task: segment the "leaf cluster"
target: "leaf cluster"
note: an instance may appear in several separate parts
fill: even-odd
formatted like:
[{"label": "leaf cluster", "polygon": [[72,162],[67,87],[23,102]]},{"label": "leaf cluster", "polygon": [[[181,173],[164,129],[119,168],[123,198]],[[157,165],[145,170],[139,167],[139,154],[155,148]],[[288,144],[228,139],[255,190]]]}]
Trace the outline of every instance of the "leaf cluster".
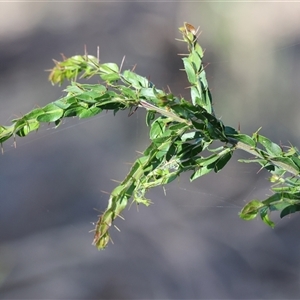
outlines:
[{"label": "leaf cluster", "polygon": [[[70,117],[89,118],[109,109],[115,113],[126,109],[132,112],[139,108],[147,109],[146,122],[149,127],[150,144],[139,158],[135,161],[126,177],[111,193],[107,207],[96,224],[93,244],[99,249],[105,248],[110,240],[109,230],[116,218],[121,217],[122,212],[130,201],[148,206],[151,202],[146,196],[147,191],[154,187],[167,184],[178,178],[182,172],[191,171],[190,181],[192,181],[212,171],[219,172],[230,160],[234,151],[238,149],[248,152],[253,157],[239,161],[246,163],[256,163],[271,173],[272,195],[263,201],[253,200],[245,205],[239,216],[248,221],[259,215],[265,223],[273,227],[274,223],[270,220],[269,215],[271,211],[280,211],[282,217],[300,210],[300,185],[299,181],[300,165],[300,154],[296,147],[291,146],[284,148],[256,132],[251,136],[244,134],[233,128],[225,125],[215,115],[212,105],[212,100],[205,74],[203,59],[204,52],[197,41],[197,31],[191,24],[186,23],[179,29],[183,42],[187,43],[188,53],[181,59],[190,85],[190,99],[186,99],[157,88],[155,84],[131,70],[124,70],[115,63],[102,63],[95,57],[87,54],[68,58],[63,57],[63,61],[57,61],[48,78],[54,84],[61,84],[66,80],[71,82],[65,90],[66,95],[42,108],[36,108],[23,116],[13,120],[11,126],[0,126],[0,144],[15,135],[22,137],[39,128],[41,122],[52,122],[59,127],[63,118]],[[91,77],[98,78],[102,84],[79,84],[78,79]],[[212,145],[215,140],[222,144],[216,148]]]}]

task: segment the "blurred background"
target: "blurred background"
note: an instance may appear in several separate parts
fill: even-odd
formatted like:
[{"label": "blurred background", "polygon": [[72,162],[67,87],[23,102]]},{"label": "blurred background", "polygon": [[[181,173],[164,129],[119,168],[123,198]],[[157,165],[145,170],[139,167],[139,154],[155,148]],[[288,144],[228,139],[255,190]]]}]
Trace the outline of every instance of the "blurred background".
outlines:
[{"label": "blurred background", "polygon": [[[263,199],[270,193],[267,173],[258,171],[260,166],[237,163],[238,158],[247,156],[238,152],[221,173],[209,175],[190,184],[188,173],[166,187],[166,196],[160,187],[147,194],[154,204],[148,208],[131,206],[116,223],[122,233],[112,230],[113,242],[106,250],[98,252],[91,244],[94,233],[89,233],[100,212],[105,209],[110,191],[117,185],[112,180],[122,180],[133,162],[149,143],[144,111],[139,110],[129,118],[127,111],[116,114],[105,113],[88,120],[68,119],[56,130],[52,124],[44,124],[37,133],[32,133],[26,138],[16,138],[16,150],[12,140],[3,145],[5,155],[0,155],[0,192],[0,299],[248,299],[253,298],[276,299],[294,299],[300,296],[299,245],[300,216],[296,214],[281,220],[274,214],[277,225],[273,231],[259,220],[248,222],[239,219],[238,213],[245,203],[255,198]],[[130,69],[137,63],[136,72],[149,78],[160,88],[170,87],[173,93],[189,97],[188,84],[182,69],[181,59],[177,54],[186,52],[185,44],[176,41],[180,36],[178,29],[186,21],[201,29],[199,40],[205,51],[206,70],[217,116],[226,124],[236,128],[240,125],[242,132],[251,134],[262,126],[261,132],[279,144],[299,146],[300,46],[300,3],[175,2],[57,2],[34,3],[10,2],[0,3],[0,125],[10,125],[10,120],[64,96],[63,87],[53,87],[47,80],[47,70],[53,67],[52,59],[61,60],[60,52],[67,56],[83,54],[85,44],[89,54],[95,55],[100,45],[100,61],[120,63],[126,54],[123,69]]]}]

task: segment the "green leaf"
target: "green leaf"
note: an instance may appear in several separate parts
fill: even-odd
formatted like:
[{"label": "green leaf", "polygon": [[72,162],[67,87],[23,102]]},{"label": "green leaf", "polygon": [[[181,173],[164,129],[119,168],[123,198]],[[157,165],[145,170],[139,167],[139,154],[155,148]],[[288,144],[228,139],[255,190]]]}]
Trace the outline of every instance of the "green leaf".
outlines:
[{"label": "green leaf", "polygon": [[194,68],[195,72],[198,72],[200,69],[202,65],[202,60],[198,52],[196,51],[192,51],[190,55],[190,59]]},{"label": "green leaf", "polygon": [[79,100],[83,101],[87,103],[96,103],[100,97],[101,97],[106,94],[102,92],[100,93],[96,90],[90,90],[92,91],[84,90],[86,91],[82,91],[81,93],[76,95],[76,99]]},{"label": "green leaf", "polygon": [[163,139],[162,138],[158,139],[161,141],[159,142],[156,141],[158,140],[153,140],[153,144],[154,143],[159,145],[159,149],[156,153],[155,157],[158,158],[165,157],[171,145],[171,142],[169,138],[167,137]]},{"label": "green leaf", "polygon": [[146,119],[146,125],[149,127],[154,119],[155,119],[155,112],[150,110],[147,110]]},{"label": "green leaf", "polygon": [[14,126],[7,126],[9,127],[0,126],[0,142],[1,144],[7,140],[12,136],[13,136],[13,134]]},{"label": "green leaf", "polygon": [[280,162],[290,166],[295,169],[298,170],[299,170],[299,169],[296,164],[295,164],[291,158],[287,157],[281,157],[277,156],[279,157],[273,157],[272,156],[271,161],[276,162]]},{"label": "green leaf", "polygon": [[[230,136],[231,136],[237,140],[248,145],[249,146],[250,146],[254,148],[256,147],[256,144],[254,140],[249,136],[245,134],[230,134]],[[225,128],[225,133],[226,131],[226,126]]]},{"label": "green leaf", "polygon": [[264,223],[273,228],[275,227],[275,226],[274,222],[270,220],[268,213],[268,209],[269,208],[265,207],[261,209],[260,210],[260,216]]},{"label": "green leaf", "polygon": [[[58,100],[57,100],[54,102],[53,103],[58,107],[64,110],[68,108],[71,104],[72,103],[68,103],[62,99],[65,99],[63,98]],[[39,114],[43,112],[42,109],[39,109],[40,113],[39,111]]]},{"label": "green leaf", "polygon": [[235,129],[229,126],[225,126],[224,131],[226,135],[231,136],[236,135],[234,134],[239,134]]},{"label": "green leaf", "polygon": [[[299,185],[300,183],[300,179],[296,177],[287,177],[286,176],[285,181],[289,186],[296,187],[299,192],[300,189]],[[285,173],[283,170],[283,174]]]},{"label": "green leaf", "polygon": [[296,148],[298,147],[290,146],[287,152],[285,152],[285,156],[295,156],[295,154],[298,158],[300,155],[300,153],[298,149]]},{"label": "green leaf", "polygon": [[158,118],[160,119],[157,119],[152,123],[150,131],[150,139],[152,140],[156,138],[161,136],[165,130],[165,124],[163,119],[162,118]]},{"label": "green leaf", "polygon": [[114,82],[120,79],[120,78],[119,74],[115,73],[111,73],[109,74],[101,74],[100,76],[102,79],[103,80],[110,83]]},{"label": "green leaf", "polygon": [[102,109],[98,107],[92,107],[88,109],[85,109],[79,112],[78,117],[81,118],[88,118],[94,116],[98,114],[102,111]]},{"label": "green leaf", "polygon": [[103,85],[96,83],[98,84],[82,84],[77,82],[76,84],[81,87],[82,90],[87,91],[94,91],[92,92],[99,94],[97,95],[105,93],[107,91],[107,87]]},{"label": "green leaf", "polygon": [[77,55],[70,58],[66,58],[61,62],[55,60],[55,67],[51,71],[49,78],[52,84],[57,84],[55,83],[61,84],[65,80],[76,80],[80,72],[84,72],[81,77],[89,77],[95,74],[98,67],[98,60],[95,56],[88,55],[80,56],[82,55]]},{"label": "green leaf", "polygon": [[63,116],[64,110],[60,108],[53,103],[51,103],[49,104],[43,108],[43,114],[38,115],[37,120],[40,122],[54,122],[59,119]]},{"label": "green leaf", "polygon": [[172,143],[169,148],[166,154],[165,155],[167,161],[171,161],[170,160],[174,155],[176,155],[177,148],[176,147],[174,144],[175,143]]},{"label": "green leaf", "polygon": [[155,102],[157,99],[157,92],[156,94],[154,88],[141,88],[139,91],[139,97],[142,98],[146,99],[146,100]]},{"label": "green leaf", "polygon": [[181,160],[184,160],[196,157],[199,154],[203,151],[204,147],[202,140],[200,143],[194,144],[184,143],[179,146],[177,146],[178,152],[177,151],[177,156],[180,157]]},{"label": "green leaf", "polygon": [[264,206],[260,201],[256,200],[252,200],[252,201],[248,203],[244,206],[242,210],[239,214],[240,217],[245,220],[250,220],[254,219],[257,215],[259,211],[260,208]]},{"label": "green leaf", "polygon": [[210,165],[214,163],[219,159],[219,155],[217,154],[213,154],[207,157],[201,157],[196,159],[197,164],[200,166],[205,166]]},{"label": "green leaf", "polygon": [[300,211],[300,204],[296,204],[288,206],[287,207],[283,209],[280,215],[281,219],[282,218],[290,214],[294,213],[298,211]]},{"label": "green leaf", "polygon": [[290,157],[292,160],[296,165],[299,170],[300,170],[300,161],[299,157],[291,156]]},{"label": "green leaf", "polygon": [[230,149],[220,157],[219,158],[215,163],[214,170],[216,173],[220,171],[228,162],[231,158],[232,156],[232,152]]},{"label": "green leaf", "polygon": [[214,154],[210,156],[205,158],[199,158],[195,160],[195,164],[196,163],[198,167],[196,171],[191,175],[190,180],[192,181],[199,177],[204,175],[210,172],[214,169],[215,165],[215,162],[219,159],[219,155],[218,154]]},{"label": "green leaf", "polygon": [[268,153],[274,156],[280,156],[282,154],[282,150],[280,146],[274,143],[269,139],[261,135],[257,135],[257,141],[264,146]]},{"label": "green leaf", "polygon": [[133,72],[128,70],[125,70],[123,73],[123,77],[126,82],[130,83],[133,87],[137,89],[144,88],[149,88],[149,82],[146,78],[136,74],[136,73]]},{"label": "green leaf", "polygon": [[136,99],[137,97],[136,93],[135,92],[135,91],[130,88],[126,86],[120,86],[118,87],[121,92],[124,96],[129,98]]},{"label": "green leaf", "polygon": [[195,132],[189,132],[185,133],[181,136],[181,140],[184,141],[192,140],[196,138],[202,139],[201,138],[199,135],[199,132],[193,131]]},{"label": "green leaf", "polygon": [[119,67],[114,63],[108,63],[100,65],[100,76],[103,80],[108,82],[110,83],[116,81],[120,79],[119,71]]},{"label": "green leaf", "polygon": [[276,204],[278,202],[282,201],[283,197],[283,194],[277,193],[275,194],[274,194],[267,198],[266,200],[262,201],[262,202],[264,206],[268,206]]},{"label": "green leaf", "polygon": [[[39,108],[36,108],[34,109],[30,112],[25,115],[24,116],[23,118],[27,120],[36,119],[39,115],[43,113],[43,109]],[[56,105],[55,101],[54,104]]]},{"label": "green leaf", "polygon": [[64,113],[64,117],[70,117],[77,116],[82,112],[86,110],[86,109],[80,106],[75,106],[68,108]]},{"label": "green leaf", "polygon": [[199,168],[191,175],[190,180],[191,181],[193,181],[198,178],[207,174],[213,170],[213,167],[205,166]]},{"label": "green leaf", "polygon": [[71,85],[66,87],[65,91],[74,95],[81,94],[84,90],[81,88],[79,83],[74,82],[73,81]]},{"label": "green leaf", "polygon": [[100,65],[100,70],[101,72],[109,74],[113,72],[114,73],[119,73],[119,68],[117,64],[113,63],[105,63]]},{"label": "green leaf", "polygon": [[203,106],[201,105],[202,103],[202,96],[197,87],[195,86],[193,86],[189,89],[191,89],[191,97],[193,105],[198,105]]},{"label": "green leaf", "polygon": [[197,121],[192,119],[191,121],[193,125],[195,128],[196,129],[203,132],[204,133],[203,131],[206,130],[206,125],[198,120]]},{"label": "green leaf", "polygon": [[[76,104],[77,104],[77,101],[76,96],[70,95],[72,96],[67,96],[61,99],[62,101],[67,102],[65,103],[69,105]],[[65,109],[65,108],[60,106],[60,105],[57,106],[63,109]]]},{"label": "green leaf", "polygon": [[179,124],[174,124],[169,126],[168,129],[171,131],[175,131],[175,132],[182,129],[186,128],[189,126],[185,123],[177,123]]},{"label": "green leaf", "polygon": [[16,133],[18,136],[23,137],[25,136],[30,132],[34,130],[37,130],[39,127],[40,122],[39,124],[39,122],[35,120],[30,120],[32,121],[27,122],[25,126],[23,127],[18,131]]},{"label": "green leaf", "polygon": [[182,58],[184,65],[185,70],[188,78],[188,80],[191,84],[195,84],[197,81],[197,79],[195,71],[191,62],[190,59],[185,57],[186,58]]}]

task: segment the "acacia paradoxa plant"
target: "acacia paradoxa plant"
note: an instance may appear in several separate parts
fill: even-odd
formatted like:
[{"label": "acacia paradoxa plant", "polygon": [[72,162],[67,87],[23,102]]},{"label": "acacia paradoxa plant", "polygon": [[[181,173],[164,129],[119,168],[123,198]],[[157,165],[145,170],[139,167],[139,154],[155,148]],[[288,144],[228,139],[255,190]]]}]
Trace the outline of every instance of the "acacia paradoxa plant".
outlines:
[{"label": "acacia paradoxa plant", "polygon": [[[138,108],[147,109],[146,122],[150,129],[150,144],[139,158],[135,161],[126,177],[111,193],[107,208],[96,223],[93,244],[99,249],[105,248],[110,240],[109,230],[115,220],[122,212],[130,200],[138,204],[150,205],[150,200],[145,197],[146,192],[153,187],[167,184],[176,179],[182,172],[193,171],[190,180],[192,181],[212,171],[219,172],[231,158],[234,151],[239,149],[250,153],[252,158],[240,160],[245,163],[257,163],[271,174],[270,178],[272,195],[262,201],[255,199],[246,204],[239,214],[244,220],[250,220],[259,215],[265,223],[274,228],[274,224],[269,217],[271,211],[279,211],[282,217],[300,210],[300,153],[295,146],[284,147],[259,134],[259,130],[250,136],[224,124],[216,117],[212,107],[212,100],[207,81],[203,64],[203,51],[197,40],[197,30],[191,24],[185,23],[179,30],[188,49],[188,53],[182,59],[184,67],[190,86],[190,100],[179,97],[160,89],[153,83],[131,70],[122,71],[115,63],[100,63],[99,58],[89,55],[77,55],[70,58],[63,57],[63,61],[57,61],[48,78],[54,84],[61,84],[67,80],[71,83],[65,90],[66,95],[42,108],[36,108],[20,118],[14,119],[11,126],[0,126],[0,144],[15,136],[24,137],[30,132],[38,129],[42,122],[54,122],[58,127],[63,118],[70,117],[89,118],[109,109],[116,113],[121,110],[133,111]],[[104,84],[87,84],[79,83],[78,78],[100,77]],[[221,142],[222,146],[213,149],[213,141]]]}]

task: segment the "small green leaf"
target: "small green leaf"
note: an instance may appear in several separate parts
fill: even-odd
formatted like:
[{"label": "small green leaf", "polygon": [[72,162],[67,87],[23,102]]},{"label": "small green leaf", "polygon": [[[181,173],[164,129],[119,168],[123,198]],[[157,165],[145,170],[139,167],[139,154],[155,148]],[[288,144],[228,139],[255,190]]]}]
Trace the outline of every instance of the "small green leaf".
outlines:
[{"label": "small green leaf", "polygon": [[[66,104],[70,105],[78,103],[77,102],[76,96],[70,95],[72,96],[68,95],[70,96],[67,96],[61,99],[62,101],[66,102]],[[58,107],[63,108],[61,109],[65,109],[65,108],[58,105]]]},{"label": "small green leaf", "polygon": [[155,118],[155,112],[150,110],[147,110],[146,119],[146,124],[148,127],[152,124],[151,123]]},{"label": "small green leaf", "polygon": [[264,223],[273,228],[275,227],[275,226],[274,222],[270,220],[268,212],[268,207],[263,207],[265,208],[260,209],[260,216]]},{"label": "small green leaf", "polygon": [[[283,198],[281,201],[273,203],[274,204],[268,205],[268,209],[269,207],[270,212],[275,211],[280,211],[284,209],[288,206],[295,203],[291,203],[294,202],[289,200],[285,201]],[[285,192],[284,190],[283,193]]]},{"label": "small green leaf", "polygon": [[257,141],[264,146],[268,153],[274,156],[280,156],[282,154],[282,150],[280,146],[274,143],[269,139],[261,135],[257,135]]},{"label": "small green leaf", "polygon": [[224,131],[226,135],[231,136],[237,134],[239,134],[235,129],[229,126],[225,126]]},{"label": "small green leaf", "polygon": [[199,166],[195,172],[194,172],[190,178],[191,181],[195,180],[197,178],[206,174],[210,172],[214,169],[215,165],[215,162],[219,159],[219,155],[218,154],[214,154],[210,156],[205,158],[199,158],[195,160],[195,163]]},{"label": "small green leaf", "polygon": [[231,159],[232,155],[232,151],[230,150],[228,151],[220,157],[219,158],[215,163],[214,170],[216,173],[220,171],[228,162]]},{"label": "small green leaf", "polygon": [[150,139],[152,140],[156,138],[161,136],[165,130],[165,125],[162,118],[159,118],[155,120],[156,121],[152,123],[150,131]]},{"label": "small green leaf", "polygon": [[103,80],[108,82],[112,82],[116,81],[120,79],[119,70],[119,66],[114,63],[105,63],[100,66],[100,76]]},{"label": "small green leaf", "polygon": [[40,122],[54,122],[61,118],[63,116],[64,110],[60,108],[53,103],[51,103],[49,104],[43,108],[43,112],[45,113],[39,115],[36,119]]},{"label": "small green leaf", "polygon": [[5,141],[9,139],[13,134],[14,126],[7,126],[9,127],[0,126],[0,142],[1,144]]},{"label": "small green leaf", "polygon": [[239,214],[240,217],[245,220],[250,220],[254,219],[257,215],[259,211],[260,208],[264,206],[261,201],[256,200],[252,200],[252,201],[248,203],[244,206],[242,210]]},{"label": "small green leaf", "polygon": [[[251,147],[255,148],[256,146],[256,144],[254,140],[249,136],[245,134],[231,134],[233,135],[229,135],[231,136],[237,140],[246,144]],[[225,133],[226,131],[226,126],[225,128]]]},{"label": "small green leaf", "polygon": [[205,166],[199,168],[191,175],[190,180],[191,181],[193,181],[198,178],[207,174],[213,170],[213,167]]},{"label": "small green leaf", "polygon": [[73,95],[76,94],[74,95],[81,94],[83,91],[83,89],[81,88],[79,83],[74,82],[73,81],[71,85],[66,87],[65,91],[69,93],[72,93]]},{"label": "small green leaf", "polygon": [[185,123],[177,123],[179,124],[175,124],[168,127],[169,130],[174,131],[175,131],[175,132],[184,128],[186,128],[189,126]]},{"label": "small green leaf", "polygon": [[276,193],[272,195],[265,200],[263,201],[262,202],[264,206],[268,206],[273,205],[280,201],[282,201],[283,197],[284,197],[283,194],[279,193]]},{"label": "small green leaf", "polygon": [[299,157],[291,156],[290,157],[292,160],[297,166],[300,171],[300,161]]},{"label": "small green leaf", "polygon": [[64,112],[64,117],[69,117],[78,116],[81,112],[85,110],[86,109],[80,106],[74,106],[69,108]]},{"label": "small green leaf", "polygon": [[101,96],[102,96],[106,93],[100,93],[96,90],[86,90],[80,93],[81,94],[76,95],[76,97],[78,100],[82,100],[88,103],[95,103],[96,101],[95,99],[100,97]]},{"label": "small green leaf", "polygon": [[280,162],[290,166],[295,169],[300,171],[296,164],[295,164],[291,158],[287,157],[281,157],[277,156],[279,157],[273,157],[272,156],[271,161],[276,162]]},{"label": "small green leaf", "polygon": [[149,82],[146,78],[139,75],[129,70],[125,70],[123,73],[123,77],[126,82],[130,83],[133,87],[137,89],[144,88],[149,88]]},{"label": "small green leaf", "polygon": [[135,193],[134,197],[134,201],[138,204],[142,204],[148,207],[152,202],[148,199],[144,197],[139,196],[138,193]]},{"label": "small green leaf", "polygon": [[23,127],[18,131],[16,133],[18,136],[23,137],[25,136],[30,132],[34,130],[37,130],[39,127],[40,123],[36,120],[33,120],[26,122],[24,126],[25,127]]},{"label": "small green leaf", "polygon": [[295,156],[299,157],[300,153],[298,149],[295,147],[291,145],[288,150],[289,151],[285,152],[285,156],[292,156],[297,155]]},{"label": "small green leaf", "polygon": [[203,56],[203,50],[199,43],[196,43],[194,46],[194,51],[197,52],[197,53],[202,60]]},{"label": "small green leaf", "polygon": [[[52,103],[54,104],[58,107],[64,110],[68,108],[71,104],[72,103],[67,103],[67,102],[62,99],[64,98],[60,99]],[[39,109],[41,113],[42,113],[42,109]]]},{"label": "small green leaf", "polygon": [[118,87],[124,96],[130,98],[135,99],[137,96],[135,92],[135,91],[130,88],[126,86],[120,86]]},{"label": "small green leaf", "polygon": [[194,68],[195,72],[198,72],[200,69],[202,64],[202,60],[198,52],[196,51],[192,51],[190,55],[190,59]]},{"label": "small green leaf", "polygon": [[82,110],[78,115],[79,118],[88,118],[94,116],[98,114],[102,111],[102,109],[98,107],[90,107],[92,108]]},{"label": "small green leaf", "polygon": [[185,141],[192,140],[196,138],[200,138],[200,139],[202,138],[198,136],[199,133],[195,131],[193,132],[189,132],[185,133],[181,136],[181,140],[185,142]]},{"label": "small green leaf", "polygon": [[196,129],[200,131],[204,131],[206,128],[205,124],[201,122],[199,121],[201,120],[197,120],[197,121],[192,119],[191,121],[193,125],[195,128]]},{"label": "small green leaf", "polygon": [[117,64],[113,63],[105,63],[100,65],[100,71],[104,73],[110,74],[111,73],[119,73],[119,68]]},{"label": "small green leaf", "polygon": [[201,157],[196,159],[196,163],[200,166],[205,166],[210,165],[214,163],[219,159],[219,155],[217,154],[213,154],[207,157],[203,157],[205,158]]},{"label": "small green leaf", "polygon": [[282,218],[290,214],[294,213],[298,211],[300,211],[300,205],[298,204],[293,204],[295,205],[291,205],[284,208],[281,213],[280,216]]},{"label": "small green leaf", "polygon": [[153,88],[141,88],[139,91],[139,97],[142,98],[146,99],[146,100],[155,102],[156,99],[157,101],[157,94]]},{"label": "small green leaf", "polygon": [[[34,109],[30,112],[25,115],[24,116],[23,118],[27,120],[35,119],[36,118],[41,114],[43,113],[43,109],[41,108],[36,108]],[[56,105],[55,101],[54,104]]]},{"label": "small green leaf", "polygon": [[76,84],[81,87],[82,90],[87,91],[92,91],[98,94],[102,94],[106,92],[107,91],[107,87],[103,85],[96,83],[98,84],[80,84],[77,82]]},{"label": "small green leaf", "polygon": [[119,74],[115,73],[111,73],[109,74],[101,74],[100,76],[102,79],[103,80],[110,83],[114,82],[119,80],[120,78]]},{"label": "small green leaf", "polygon": [[202,104],[202,96],[197,87],[195,86],[193,86],[189,89],[191,89],[191,97],[193,105],[198,105],[202,106],[203,102]]},{"label": "small green leaf", "polygon": [[175,143],[172,143],[169,148],[166,154],[165,154],[167,162],[168,160],[169,162],[171,158],[175,155],[176,155],[177,148],[176,147],[174,144]]},{"label": "small green leaf", "polygon": [[184,66],[188,79],[188,81],[192,84],[196,84],[197,80],[196,73],[190,60],[190,59],[185,57],[185,58],[181,59],[183,60]]}]

